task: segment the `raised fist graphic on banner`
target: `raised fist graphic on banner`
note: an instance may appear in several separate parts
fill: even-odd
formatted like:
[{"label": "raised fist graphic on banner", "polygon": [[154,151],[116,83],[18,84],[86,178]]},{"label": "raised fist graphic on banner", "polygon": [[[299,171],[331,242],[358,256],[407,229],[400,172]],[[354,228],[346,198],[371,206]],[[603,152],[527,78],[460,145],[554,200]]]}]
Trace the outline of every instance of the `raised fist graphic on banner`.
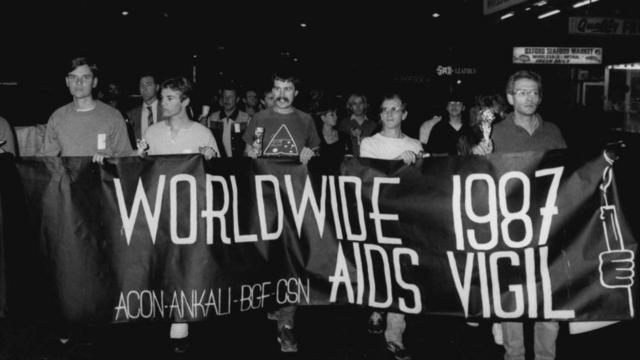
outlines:
[{"label": "raised fist graphic on banner", "polygon": [[600,281],[602,286],[608,288],[627,288],[629,304],[629,312],[632,317],[634,316],[633,296],[631,288],[634,282],[635,269],[634,252],[625,248],[624,241],[620,227],[615,204],[609,204],[607,191],[613,180],[613,163],[617,157],[612,158],[606,150],[603,154],[605,159],[609,164],[604,171],[600,188],[602,195],[603,204],[600,208],[600,219],[602,222],[604,239],[606,244],[607,250],[599,254],[599,263]]},{"label": "raised fist graphic on banner", "polygon": [[629,288],[633,285],[634,271],[634,252],[630,250],[624,249],[623,239],[620,231],[615,206],[610,205],[601,207],[601,218],[608,251],[600,253],[599,260],[600,281],[603,286],[609,288]]}]

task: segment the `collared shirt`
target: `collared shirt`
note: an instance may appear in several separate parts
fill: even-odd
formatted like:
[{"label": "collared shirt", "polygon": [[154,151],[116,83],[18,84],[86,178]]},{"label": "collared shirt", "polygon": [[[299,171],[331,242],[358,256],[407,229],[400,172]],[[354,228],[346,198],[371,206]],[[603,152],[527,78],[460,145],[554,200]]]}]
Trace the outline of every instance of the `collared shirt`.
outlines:
[{"label": "collared shirt", "polygon": [[[231,157],[233,153],[232,138],[232,132],[238,134],[239,138],[241,136],[247,124],[251,118],[248,114],[236,108],[231,114],[227,115],[223,109],[212,114],[211,114],[208,120],[208,127],[214,130],[214,132],[222,126],[221,138],[223,147],[228,158]],[[220,137],[219,131],[216,136]]]},{"label": "collared shirt", "polygon": [[[359,154],[359,147],[361,139],[372,136],[377,128],[378,126],[377,122],[371,120],[365,115],[365,119],[361,124],[356,120],[356,116],[352,114],[350,117],[345,118],[340,122],[338,126],[338,130],[349,135],[352,141],[352,148],[355,155]],[[352,129],[360,129],[360,138],[352,136]]]},{"label": "collared shirt", "polygon": [[149,147],[149,154],[152,155],[178,154],[183,153],[199,153],[201,147],[207,146],[212,148],[219,154],[217,144],[209,129],[197,122],[192,122],[191,126],[179,129],[178,133],[173,136],[171,130],[168,120],[163,120],[149,127],[143,136]]},{"label": "collared shirt", "polygon": [[364,114],[364,121],[360,124],[357,120],[357,116],[352,114],[349,118],[348,125],[349,130],[356,128],[361,130],[360,138],[368,137],[372,135],[377,126],[375,122],[371,120]]},{"label": "collared shirt", "polygon": [[491,137],[494,143],[494,152],[503,153],[508,153],[530,151],[544,151],[548,150],[566,148],[566,144],[558,127],[552,123],[543,121],[541,117],[536,114],[539,124],[532,135],[525,129],[515,123],[514,114],[511,113],[506,116],[504,120],[494,125]]}]

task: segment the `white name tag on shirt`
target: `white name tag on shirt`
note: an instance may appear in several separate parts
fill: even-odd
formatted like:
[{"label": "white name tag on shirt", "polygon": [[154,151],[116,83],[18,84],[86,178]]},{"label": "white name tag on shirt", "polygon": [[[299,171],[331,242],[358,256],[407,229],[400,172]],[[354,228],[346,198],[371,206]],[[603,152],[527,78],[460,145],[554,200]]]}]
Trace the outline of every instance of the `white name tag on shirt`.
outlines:
[{"label": "white name tag on shirt", "polygon": [[106,148],[106,134],[102,133],[99,133],[97,137],[97,149],[100,150],[105,150]]},{"label": "white name tag on shirt", "polygon": [[236,133],[240,133],[241,129],[241,127],[239,123],[234,123],[234,132]]}]

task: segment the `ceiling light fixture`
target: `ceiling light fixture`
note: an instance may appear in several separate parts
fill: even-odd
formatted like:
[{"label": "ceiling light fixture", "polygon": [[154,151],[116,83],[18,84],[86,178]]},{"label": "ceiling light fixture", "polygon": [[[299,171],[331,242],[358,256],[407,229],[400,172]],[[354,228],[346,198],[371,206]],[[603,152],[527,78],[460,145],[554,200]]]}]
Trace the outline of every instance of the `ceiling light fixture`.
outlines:
[{"label": "ceiling light fixture", "polygon": [[129,12],[125,10],[121,12],[121,15],[124,16],[128,16],[129,14]]},{"label": "ceiling light fixture", "polygon": [[619,64],[611,65],[607,66],[607,69],[624,70],[640,70],[640,63],[631,63],[627,64]]},{"label": "ceiling light fixture", "polygon": [[500,19],[503,20],[507,19],[514,16],[515,14],[514,12],[510,12],[508,13],[507,13],[501,16]]},{"label": "ceiling light fixture", "polygon": [[307,27],[307,24],[305,23],[300,23],[300,27],[305,28]]},{"label": "ceiling light fixture", "polygon": [[540,1],[539,1],[533,4],[535,6],[539,7],[543,6],[547,4],[547,1],[546,0],[542,0]]},{"label": "ceiling light fixture", "polygon": [[582,0],[584,1],[580,1],[572,5],[573,8],[578,8],[586,5],[590,5],[591,4],[600,1],[598,0]]},{"label": "ceiling light fixture", "polygon": [[433,19],[434,18],[436,18],[440,17],[440,14],[436,12],[432,14]]},{"label": "ceiling light fixture", "polygon": [[557,14],[561,12],[559,9],[555,9],[539,15],[538,18],[539,19],[543,19]]}]

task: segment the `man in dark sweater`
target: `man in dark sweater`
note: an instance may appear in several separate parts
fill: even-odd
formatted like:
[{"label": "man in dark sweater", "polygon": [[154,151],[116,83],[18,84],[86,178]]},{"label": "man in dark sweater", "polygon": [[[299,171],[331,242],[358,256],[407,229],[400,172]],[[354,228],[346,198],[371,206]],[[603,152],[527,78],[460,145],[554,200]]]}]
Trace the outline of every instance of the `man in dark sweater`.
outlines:
[{"label": "man in dark sweater", "polygon": [[[518,71],[512,75],[507,83],[506,92],[508,102],[513,106],[513,112],[507,115],[505,119],[493,127],[492,138],[494,145],[494,152],[505,153],[531,151],[543,151],[562,148],[566,147],[565,141],[556,125],[552,123],[543,121],[537,110],[542,98],[542,86],[540,76],[536,73],[528,71]],[[536,359],[554,359],[556,351],[556,340],[559,328],[558,322],[548,321],[544,322],[536,322],[534,332],[534,350]],[[506,360],[524,359],[525,353],[523,329],[523,324],[519,322],[502,322],[502,329]]]}]

